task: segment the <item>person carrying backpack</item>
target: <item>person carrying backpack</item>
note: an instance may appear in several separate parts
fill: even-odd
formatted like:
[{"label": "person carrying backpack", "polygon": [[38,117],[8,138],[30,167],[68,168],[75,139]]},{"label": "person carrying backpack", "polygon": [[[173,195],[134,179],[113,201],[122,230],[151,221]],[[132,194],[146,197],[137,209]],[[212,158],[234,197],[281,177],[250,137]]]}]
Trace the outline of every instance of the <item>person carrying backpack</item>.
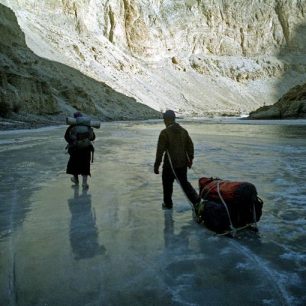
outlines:
[{"label": "person carrying backpack", "polygon": [[95,139],[95,134],[91,126],[86,124],[86,120],[79,120],[85,117],[79,112],[74,113],[74,118],[76,118],[76,124],[70,125],[67,129],[64,137],[68,144],[67,146],[70,157],[67,166],[66,173],[72,175],[71,180],[75,185],[79,185],[79,180],[78,176],[82,174],[82,185],[85,189],[89,188],[87,180],[90,175],[90,163],[93,158],[94,148],[92,143]]}]

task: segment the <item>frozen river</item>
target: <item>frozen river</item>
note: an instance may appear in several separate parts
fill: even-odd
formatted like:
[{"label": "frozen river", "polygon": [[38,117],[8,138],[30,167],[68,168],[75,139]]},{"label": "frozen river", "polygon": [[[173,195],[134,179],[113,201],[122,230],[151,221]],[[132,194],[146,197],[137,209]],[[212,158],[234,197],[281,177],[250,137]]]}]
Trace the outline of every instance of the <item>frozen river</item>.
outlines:
[{"label": "frozen river", "polygon": [[260,197],[264,200],[263,215],[258,225],[260,234],[249,232],[241,233],[237,239],[217,236],[194,221],[190,207],[178,186],[174,186],[174,207],[172,211],[162,211],[161,175],[152,174],[158,135],[163,126],[162,122],[103,123],[100,129],[96,130],[95,155],[88,192],[72,187],[69,177],[65,172],[67,158],[63,136],[66,127],[21,131],[0,132],[0,305],[61,305],[65,306],[88,305],[214,305],[218,306],[257,305],[306,305],[306,121],[254,122],[221,119],[185,121],[180,122],[189,132],[195,145],[194,171],[189,172],[190,181],[197,188],[199,176],[217,176],[224,179],[249,181],[256,186]]}]

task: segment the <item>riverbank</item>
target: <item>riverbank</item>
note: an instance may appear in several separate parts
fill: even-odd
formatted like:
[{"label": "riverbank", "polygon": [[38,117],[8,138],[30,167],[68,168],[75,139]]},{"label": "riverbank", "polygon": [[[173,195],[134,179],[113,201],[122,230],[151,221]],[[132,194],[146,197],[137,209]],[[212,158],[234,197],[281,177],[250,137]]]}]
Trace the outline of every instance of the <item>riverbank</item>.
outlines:
[{"label": "riverbank", "polygon": [[[54,126],[66,124],[66,120],[67,114],[49,115],[37,115],[25,113],[13,113],[7,117],[0,117],[0,131],[12,130],[23,129],[33,129],[43,127]],[[212,121],[210,120],[216,121],[220,119],[225,120],[228,118],[233,119],[238,119],[243,117],[238,116],[234,116],[231,114],[227,115],[221,115],[216,113],[214,114],[207,114],[207,116],[203,116],[195,117],[189,116],[191,117],[178,116],[177,120],[192,120],[192,121],[196,120],[203,121],[207,120]],[[139,118],[119,117],[112,119],[103,119],[96,117],[91,117],[94,119],[103,122],[129,121],[158,120],[158,118],[146,118],[140,116]],[[162,119],[161,115],[159,119]]]},{"label": "riverbank", "polygon": [[42,127],[58,125],[62,125],[65,124],[65,120],[66,116],[64,115],[41,116],[29,114],[25,114],[19,115],[20,114],[15,114],[7,118],[1,117],[0,118],[0,130],[3,131],[7,130],[26,129],[33,129]]},{"label": "riverbank", "polygon": [[[56,116],[42,116],[27,114],[20,115],[15,114],[9,118],[0,117],[0,131],[20,130],[31,129],[36,129],[44,127],[58,126],[66,124],[66,115],[61,114]],[[272,120],[256,119],[252,119],[245,117],[235,117],[231,116],[227,117],[221,116],[217,116],[215,117],[190,117],[178,118],[178,122],[182,121],[185,125],[188,121],[193,122],[211,123],[230,124],[238,124],[275,125],[281,124],[282,125],[306,125],[306,119],[276,119]],[[144,121],[146,122],[159,121],[159,119],[140,119],[138,120],[132,120],[134,122],[139,121],[139,122]],[[130,120],[99,120],[102,122],[111,122],[109,121],[118,122],[127,122],[132,121]],[[94,118],[98,120],[98,118]]]}]

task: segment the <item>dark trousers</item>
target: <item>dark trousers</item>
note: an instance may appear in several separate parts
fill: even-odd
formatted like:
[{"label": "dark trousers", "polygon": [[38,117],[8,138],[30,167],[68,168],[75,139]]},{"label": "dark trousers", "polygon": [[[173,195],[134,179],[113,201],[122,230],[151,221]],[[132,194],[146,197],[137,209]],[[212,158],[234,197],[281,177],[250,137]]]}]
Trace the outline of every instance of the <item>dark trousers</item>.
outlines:
[{"label": "dark trousers", "polygon": [[81,150],[76,150],[76,149],[69,152],[70,156],[67,166],[66,172],[67,174],[76,175],[90,175],[90,170],[91,154],[91,150],[90,148]]},{"label": "dark trousers", "polygon": [[192,204],[196,204],[199,200],[200,198],[198,194],[189,182],[188,183],[187,176],[187,167],[179,168],[174,169],[176,176],[174,174],[170,165],[164,165],[162,175],[163,192],[164,198],[164,202],[165,206],[170,207],[174,206],[173,205],[172,199],[173,187],[173,183],[177,176],[177,178],[182,188],[187,197],[190,201]]}]

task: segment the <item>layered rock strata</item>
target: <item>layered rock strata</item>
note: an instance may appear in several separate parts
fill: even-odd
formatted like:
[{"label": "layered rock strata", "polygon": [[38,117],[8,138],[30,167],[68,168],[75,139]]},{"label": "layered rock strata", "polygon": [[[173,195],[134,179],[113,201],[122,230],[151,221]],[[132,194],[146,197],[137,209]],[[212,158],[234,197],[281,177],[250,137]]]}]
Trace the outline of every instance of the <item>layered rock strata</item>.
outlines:
[{"label": "layered rock strata", "polygon": [[270,105],[279,99],[287,90],[296,85],[304,83],[306,76],[306,62],[305,58],[306,44],[304,38],[306,33],[305,22],[306,0],[266,0],[256,1],[234,0],[230,1],[218,0],[150,0],[146,1],[126,0],[64,0],[60,1],[52,0],[0,0],[13,9],[26,36],[27,45],[38,55],[62,63],[78,70],[97,81],[104,82],[117,91],[157,110],[172,108],[182,114],[193,116],[247,113],[263,105]]}]

